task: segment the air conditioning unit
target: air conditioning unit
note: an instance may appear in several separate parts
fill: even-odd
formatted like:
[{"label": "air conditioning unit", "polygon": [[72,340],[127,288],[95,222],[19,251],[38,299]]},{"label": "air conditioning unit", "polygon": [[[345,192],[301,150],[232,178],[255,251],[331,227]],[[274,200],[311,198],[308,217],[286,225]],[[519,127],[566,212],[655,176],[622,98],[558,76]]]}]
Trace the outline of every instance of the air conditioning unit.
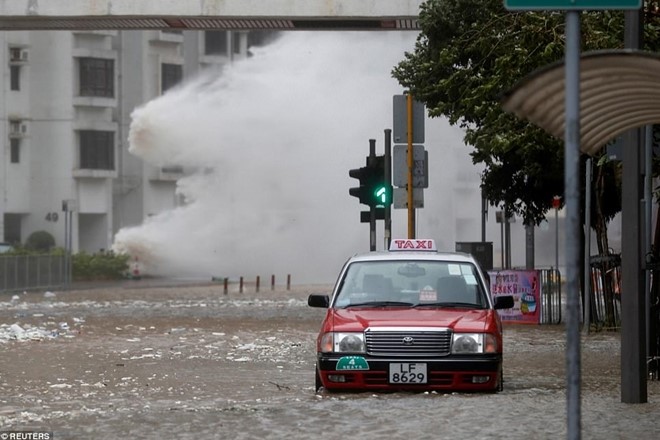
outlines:
[{"label": "air conditioning unit", "polygon": [[27,62],[28,60],[28,52],[26,49],[16,48],[10,48],[10,62]]},{"label": "air conditioning unit", "polygon": [[27,124],[24,123],[20,121],[10,121],[9,130],[9,135],[13,137],[17,137],[26,135],[27,133]]},{"label": "air conditioning unit", "polygon": [[165,166],[161,167],[161,172],[165,173],[174,174],[182,174],[184,170],[183,171],[183,166],[179,165],[168,165],[170,166]]}]

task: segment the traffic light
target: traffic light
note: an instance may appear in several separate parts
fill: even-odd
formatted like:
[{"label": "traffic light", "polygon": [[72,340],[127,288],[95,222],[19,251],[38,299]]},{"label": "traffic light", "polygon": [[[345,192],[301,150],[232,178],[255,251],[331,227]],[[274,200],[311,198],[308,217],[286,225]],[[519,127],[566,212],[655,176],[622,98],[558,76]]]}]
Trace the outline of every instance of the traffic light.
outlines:
[{"label": "traffic light", "polygon": [[367,159],[368,168],[372,169],[371,179],[368,192],[370,201],[369,206],[380,206],[384,207],[390,205],[392,202],[392,187],[389,183],[385,181],[385,159],[382,155]]},{"label": "traffic light", "polygon": [[350,195],[358,198],[361,204],[369,204],[369,198],[368,193],[369,183],[372,179],[371,176],[372,170],[367,167],[362,167],[358,169],[353,169],[349,170],[349,176],[353,178],[359,179],[359,187],[354,187],[349,189],[349,193]]},{"label": "traffic light", "polygon": [[370,207],[387,206],[392,203],[392,187],[385,180],[384,156],[374,156],[372,157],[367,157],[367,165],[358,169],[349,170],[349,176],[358,179],[360,183],[360,187],[354,187],[349,189],[349,194],[359,199],[360,203],[370,206]]}]

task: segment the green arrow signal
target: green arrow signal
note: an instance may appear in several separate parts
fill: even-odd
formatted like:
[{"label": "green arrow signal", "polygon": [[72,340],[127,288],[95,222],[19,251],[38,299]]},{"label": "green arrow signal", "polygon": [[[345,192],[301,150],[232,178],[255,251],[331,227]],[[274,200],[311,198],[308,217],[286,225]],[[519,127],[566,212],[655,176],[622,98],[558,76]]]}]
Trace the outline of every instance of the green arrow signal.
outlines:
[{"label": "green arrow signal", "polygon": [[378,198],[380,202],[384,204],[387,203],[387,191],[385,187],[379,187],[375,193],[376,197]]}]

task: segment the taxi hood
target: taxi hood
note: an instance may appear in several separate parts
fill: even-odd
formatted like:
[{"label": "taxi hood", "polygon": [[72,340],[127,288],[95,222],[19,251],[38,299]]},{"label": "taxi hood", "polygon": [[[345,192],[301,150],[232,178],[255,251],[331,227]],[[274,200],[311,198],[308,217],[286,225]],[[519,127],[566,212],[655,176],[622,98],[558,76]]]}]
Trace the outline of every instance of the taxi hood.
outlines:
[{"label": "taxi hood", "polygon": [[332,320],[334,331],[361,331],[370,327],[440,327],[462,332],[484,332],[494,318],[495,311],[488,309],[467,310],[460,308],[402,308],[385,307],[381,308],[363,308],[329,309]]}]

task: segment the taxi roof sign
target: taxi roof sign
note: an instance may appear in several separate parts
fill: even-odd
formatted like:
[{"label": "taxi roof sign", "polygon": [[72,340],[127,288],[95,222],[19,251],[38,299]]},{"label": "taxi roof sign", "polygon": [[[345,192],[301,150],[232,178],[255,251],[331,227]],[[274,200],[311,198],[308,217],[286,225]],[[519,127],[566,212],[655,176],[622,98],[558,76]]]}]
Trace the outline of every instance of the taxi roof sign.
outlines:
[{"label": "taxi roof sign", "polygon": [[392,239],[389,249],[391,251],[437,251],[436,245],[434,239]]}]

